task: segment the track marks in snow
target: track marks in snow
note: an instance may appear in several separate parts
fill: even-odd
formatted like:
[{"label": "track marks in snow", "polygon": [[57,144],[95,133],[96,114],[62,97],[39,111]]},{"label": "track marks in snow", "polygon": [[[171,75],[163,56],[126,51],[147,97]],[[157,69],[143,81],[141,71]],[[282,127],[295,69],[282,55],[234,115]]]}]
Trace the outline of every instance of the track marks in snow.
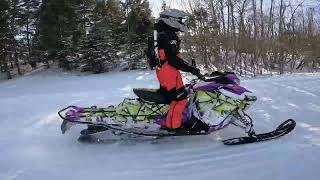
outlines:
[{"label": "track marks in snow", "polygon": [[278,86],[288,89],[301,93],[302,93],[306,95],[314,97],[318,97],[319,96],[315,94],[310,92],[311,91],[304,90],[304,89],[293,86],[281,84],[282,83],[277,83],[273,82],[272,84]]}]

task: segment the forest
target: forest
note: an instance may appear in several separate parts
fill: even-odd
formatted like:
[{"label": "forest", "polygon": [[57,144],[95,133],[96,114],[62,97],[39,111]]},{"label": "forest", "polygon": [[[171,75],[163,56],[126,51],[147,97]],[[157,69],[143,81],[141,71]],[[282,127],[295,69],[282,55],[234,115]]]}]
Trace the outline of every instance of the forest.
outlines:
[{"label": "forest", "polygon": [[224,70],[235,71],[242,75],[251,76],[255,76],[267,73],[273,73],[282,74],[288,72],[313,72],[319,70],[320,62],[320,33],[319,28],[320,2],[315,1],[313,2],[304,0],[300,1],[280,0],[202,0],[198,1],[190,1],[186,6],[192,13],[190,24],[191,31],[185,35],[185,49],[190,57],[201,60],[204,65],[208,67],[212,64],[219,70]]},{"label": "forest", "polygon": [[[0,0],[0,73],[8,79],[25,74],[40,67],[47,68],[58,67],[66,71],[76,71],[94,73],[100,73],[118,70],[122,71],[148,68],[147,59],[145,53],[147,46],[147,39],[152,33],[156,17],[152,14],[151,5],[148,0],[11,0]],[[182,41],[181,53],[186,61],[194,59],[205,68],[223,71],[235,71],[240,75],[253,77],[264,74],[278,74],[300,72],[314,72],[320,70],[320,2],[303,0],[299,1],[283,0],[181,0],[176,2],[190,14],[188,24],[190,31],[186,33],[180,34]],[[162,9],[170,8],[164,0],[162,0]]]}]

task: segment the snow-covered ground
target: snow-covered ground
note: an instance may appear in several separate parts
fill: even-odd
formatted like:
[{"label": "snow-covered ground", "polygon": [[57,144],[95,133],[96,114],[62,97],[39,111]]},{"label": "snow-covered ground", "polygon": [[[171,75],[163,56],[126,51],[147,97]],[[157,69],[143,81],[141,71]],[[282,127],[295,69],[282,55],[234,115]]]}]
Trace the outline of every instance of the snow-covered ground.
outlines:
[{"label": "snow-covered ground", "polygon": [[287,118],[294,118],[297,122],[297,127],[291,134],[276,140],[262,143],[229,147],[222,144],[219,139],[230,136],[237,135],[235,130],[228,128],[212,136],[192,137],[179,137],[148,141],[120,140],[97,144],[83,144],[76,140],[82,127],[71,129],[67,135],[61,135],[60,126],[61,121],[57,115],[57,111],[70,104],[85,106],[97,105],[102,106],[119,103],[125,97],[135,97],[131,91],[132,87],[158,87],[154,75],[151,71],[118,73],[84,76],[78,76],[50,71],[46,71],[20,78],[0,83],[0,180],[57,180],[120,179],[141,180],[148,179],[152,180],[163,179],[205,180],[210,179],[237,180],[241,179],[254,180],[282,180],[286,179],[295,180],[319,180],[320,158],[320,74],[308,74],[290,75],[250,80],[246,80],[241,83],[256,93],[259,99],[249,112],[255,120],[255,127],[257,131],[267,131],[273,129]]}]

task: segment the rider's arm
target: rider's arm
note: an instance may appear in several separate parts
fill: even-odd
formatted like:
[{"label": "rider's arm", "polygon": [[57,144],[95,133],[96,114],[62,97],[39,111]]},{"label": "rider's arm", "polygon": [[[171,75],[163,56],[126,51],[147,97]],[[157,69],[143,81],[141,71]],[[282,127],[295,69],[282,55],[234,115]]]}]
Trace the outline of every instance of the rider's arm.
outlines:
[{"label": "rider's arm", "polygon": [[176,55],[180,52],[179,51],[178,47],[177,42],[178,44],[177,40],[168,40],[167,45],[165,49],[168,62],[170,65],[178,69],[179,70],[186,72],[194,73],[196,71],[194,67],[190,66],[189,64],[179,57]]}]

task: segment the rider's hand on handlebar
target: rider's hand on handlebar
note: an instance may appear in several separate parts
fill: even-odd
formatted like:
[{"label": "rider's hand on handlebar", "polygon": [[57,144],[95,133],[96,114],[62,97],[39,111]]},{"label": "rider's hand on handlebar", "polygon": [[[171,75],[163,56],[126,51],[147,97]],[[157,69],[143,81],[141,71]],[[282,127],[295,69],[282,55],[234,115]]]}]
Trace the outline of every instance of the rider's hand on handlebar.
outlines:
[{"label": "rider's hand on handlebar", "polygon": [[205,80],[205,76],[200,73],[197,75],[196,76],[201,80]]},{"label": "rider's hand on handlebar", "polygon": [[199,78],[199,79],[204,80],[205,77],[203,77],[205,76],[200,73],[200,69],[196,68],[195,67],[191,73]]}]

